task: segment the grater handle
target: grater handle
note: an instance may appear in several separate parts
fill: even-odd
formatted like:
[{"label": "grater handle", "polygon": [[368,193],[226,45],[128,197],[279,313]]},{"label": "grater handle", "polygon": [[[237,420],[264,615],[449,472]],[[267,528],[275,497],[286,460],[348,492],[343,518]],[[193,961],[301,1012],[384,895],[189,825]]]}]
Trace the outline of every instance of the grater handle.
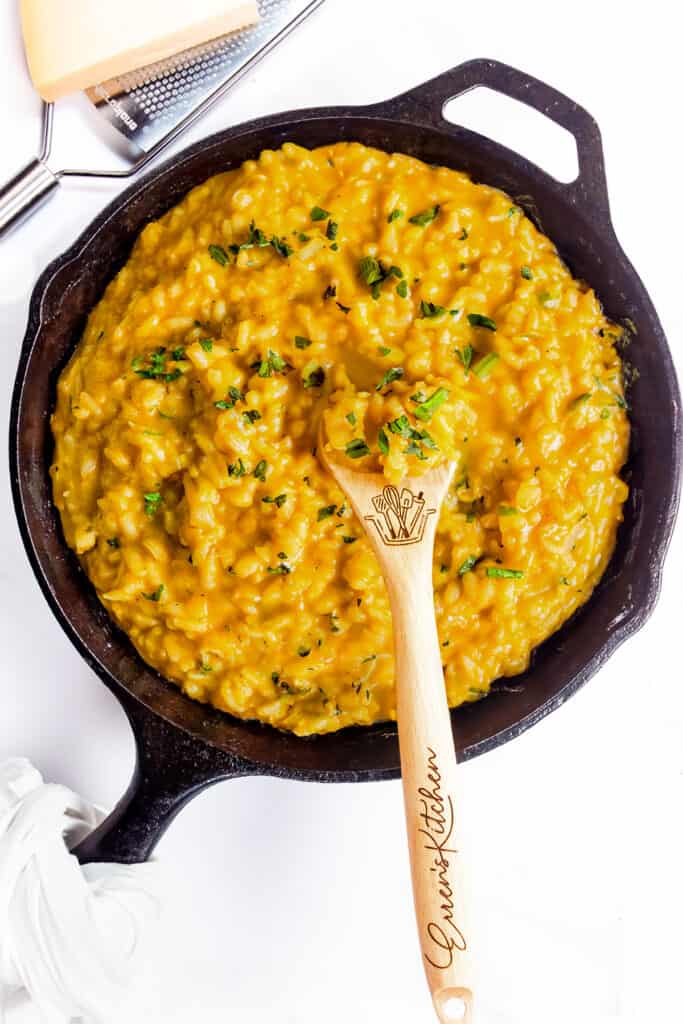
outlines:
[{"label": "grater handle", "polygon": [[53,104],[43,102],[41,128],[40,153],[0,190],[0,238],[4,235],[10,228],[29,215],[45,201],[58,185],[60,177],[49,169],[46,162],[50,154],[52,138],[53,114]]},{"label": "grater handle", "polygon": [[58,185],[58,178],[41,159],[36,158],[28,164],[10,181],[0,191],[0,237],[10,230],[14,225],[34,211],[45,201]]}]

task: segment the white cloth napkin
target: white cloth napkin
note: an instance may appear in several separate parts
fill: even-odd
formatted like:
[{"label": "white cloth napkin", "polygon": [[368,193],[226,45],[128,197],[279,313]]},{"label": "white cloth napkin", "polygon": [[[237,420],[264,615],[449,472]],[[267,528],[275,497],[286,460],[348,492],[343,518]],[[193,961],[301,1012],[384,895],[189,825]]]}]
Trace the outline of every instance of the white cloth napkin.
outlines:
[{"label": "white cloth napkin", "polygon": [[0,764],[0,1024],[5,1021],[5,1008],[21,994],[28,996],[49,1024],[65,1024],[77,1017],[90,1024],[121,1024],[134,993],[136,977],[147,946],[151,947],[160,907],[158,896],[158,866],[153,862],[138,865],[94,864],[82,867],[69,851],[103,819],[103,813],[62,785],[45,784],[39,772],[24,758],[13,758]]}]

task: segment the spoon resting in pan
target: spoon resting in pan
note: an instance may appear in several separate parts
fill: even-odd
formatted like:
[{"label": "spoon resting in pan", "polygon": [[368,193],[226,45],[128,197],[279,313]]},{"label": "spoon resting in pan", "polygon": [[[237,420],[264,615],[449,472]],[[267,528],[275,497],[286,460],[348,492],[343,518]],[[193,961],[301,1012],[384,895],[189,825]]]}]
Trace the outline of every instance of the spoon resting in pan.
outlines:
[{"label": "spoon resting in pan", "polygon": [[434,539],[440,508],[454,472],[454,462],[445,463],[417,478],[406,478],[397,486],[390,485],[381,474],[356,471],[334,460],[321,431],[318,451],[326,467],[349,500],[377,556],[388,591],[393,621],[398,731],[414,901],[424,966],[436,1013],[441,1024],[473,1024],[472,968],[465,914],[465,884],[455,800],[456,784],[456,760],[434,612],[432,565]]}]

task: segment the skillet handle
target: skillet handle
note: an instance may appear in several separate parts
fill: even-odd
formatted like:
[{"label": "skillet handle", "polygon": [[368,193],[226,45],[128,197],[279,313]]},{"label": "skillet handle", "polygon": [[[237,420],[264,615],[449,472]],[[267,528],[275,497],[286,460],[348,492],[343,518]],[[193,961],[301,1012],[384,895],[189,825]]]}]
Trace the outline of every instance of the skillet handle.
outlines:
[{"label": "skillet handle", "polygon": [[563,186],[575,204],[590,213],[593,219],[598,218],[611,228],[611,222],[602,143],[599,127],[591,115],[582,107],[559,91],[528,74],[503,63],[487,59],[474,59],[447,71],[433,79],[391,100],[388,105],[393,116],[407,116],[412,120],[444,130],[457,131],[457,127],[443,117],[443,110],[447,102],[479,86],[484,86],[532,107],[570,132],[576,141],[579,173],[575,181]]},{"label": "skillet handle", "polygon": [[150,857],[156,845],[174,818],[189,801],[209,786],[226,779],[256,774],[258,770],[246,762],[199,741],[169,724],[128,695],[117,694],[133,728],[136,748],[136,763],[132,779],[125,794],[108,817],[72,851],[81,863],[105,862],[125,864],[141,863]]}]

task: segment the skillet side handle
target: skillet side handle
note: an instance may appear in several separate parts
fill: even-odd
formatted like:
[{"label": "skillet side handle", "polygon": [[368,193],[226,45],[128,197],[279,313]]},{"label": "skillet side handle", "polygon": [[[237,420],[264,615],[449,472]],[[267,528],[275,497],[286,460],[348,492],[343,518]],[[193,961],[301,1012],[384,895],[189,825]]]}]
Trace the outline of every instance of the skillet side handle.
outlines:
[{"label": "skillet side handle", "polygon": [[457,131],[457,127],[442,115],[447,102],[479,86],[486,87],[532,107],[571,133],[576,142],[579,170],[578,179],[564,186],[576,206],[588,212],[593,219],[599,218],[607,228],[612,229],[601,135],[597,123],[585,109],[565,95],[547,84],[511,66],[490,59],[474,59],[456,67],[382,105],[393,116],[404,117],[445,130]]},{"label": "skillet side handle", "polygon": [[222,780],[255,774],[256,770],[246,762],[204,744],[166,722],[130,697],[119,695],[134,732],[136,751],[135,769],[127,791],[109,816],[72,851],[81,864],[99,862],[134,864],[147,860],[173,819],[192,798],[210,786]]}]

